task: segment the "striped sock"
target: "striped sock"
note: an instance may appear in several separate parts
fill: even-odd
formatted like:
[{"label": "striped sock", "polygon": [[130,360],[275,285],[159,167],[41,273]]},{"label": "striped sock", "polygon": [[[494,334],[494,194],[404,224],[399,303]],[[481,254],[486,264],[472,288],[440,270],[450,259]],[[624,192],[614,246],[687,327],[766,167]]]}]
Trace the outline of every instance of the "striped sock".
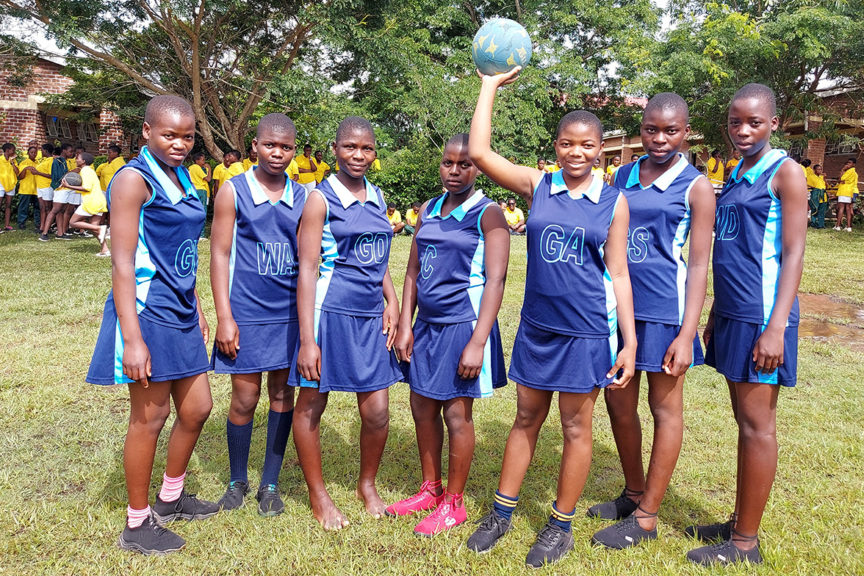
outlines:
[{"label": "striped sock", "polygon": [[183,490],[186,473],[185,471],[183,474],[178,477],[174,478],[167,476],[167,474],[163,474],[163,483],[158,497],[164,502],[175,502],[181,495]]},{"label": "striped sock", "polygon": [[551,514],[549,520],[549,522],[567,532],[571,531],[571,523],[575,516],[575,507],[571,512],[567,513],[561,512],[557,507],[557,502],[553,502],[551,508]]},{"label": "striped sock", "polygon": [[518,496],[514,497],[507,496],[496,490],[495,495],[495,500],[493,504],[493,509],[496,515],[502,518],[510,520],[513,512],[518,502]]},{"label": "striped sock", "polygon": [[149,505],[145,508],[140,510],[133,509],[131,506],[127,506],[127,524],[129,528],[136,528],[142,525],[146,518],[150,516],[151,512]]}]

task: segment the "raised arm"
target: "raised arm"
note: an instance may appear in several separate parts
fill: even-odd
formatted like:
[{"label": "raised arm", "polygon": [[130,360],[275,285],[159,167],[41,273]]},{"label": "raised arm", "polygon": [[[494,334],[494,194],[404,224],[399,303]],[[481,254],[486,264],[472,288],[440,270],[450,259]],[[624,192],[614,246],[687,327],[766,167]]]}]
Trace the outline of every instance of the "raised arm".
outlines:
[{"label": "raised arm", "polygon": [[521,68],[517,67],[507,73],[491,76],[481,75],[482,82],[477,104],[471,124],[469,143],[469,156],[479,169],[497,184],[524,198],[530,207],[534,189],[544,174],[541,171],[531,167],[515,165],[491,149],[491,125],[494,100],[498,88],[514,81]]}]

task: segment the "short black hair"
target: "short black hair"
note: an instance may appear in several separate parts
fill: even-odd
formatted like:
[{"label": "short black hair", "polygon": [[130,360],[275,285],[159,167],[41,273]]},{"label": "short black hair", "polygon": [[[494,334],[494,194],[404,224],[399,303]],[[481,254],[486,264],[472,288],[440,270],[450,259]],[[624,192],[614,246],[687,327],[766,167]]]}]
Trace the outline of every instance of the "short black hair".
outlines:
[{"label": "short black hair", "polygon": [[817,164],[813,165],[814,172],[816,168],[820,168],[823,167],[819,164]]},{"label": "short black hair", "polygon": [[392,202],[390,202],[387,204],[387,208],[390,209],[396,209],[396,204]]},{"label": "short black hair", "polygon": [[417,201],[415,201],[411,203],[412,208],[417,208],[421,207],[421,203]]},{"label": "short black hair", "polygon": [[30,150],[34,150],[38,151],[39,149],[39,147],[35,145],[32,145],[28,146],[27,150],[28,154]]},{"label": "short black hair", "polygon": [[457,133],[450,138],[445,144],[444,149],[451,145],[459,145],[460,147],[467,148],[469,140],[469,135],[466,133]]},{"label": "short black hair", "polygon": [[509,204],[511,201],[515,203],[516,201],[517,200],[513,197],[509,197],[506,202]]},{"label": "short black hair", "polygon": [[732,102],[742,99],[755,99],[767,106],[772,117],[777,114],[776,96],[773,90],[769,87],[763,84],[757,83],[748,83],[738,90],[734,95],[731,101]]},{"label": "short black hair", "polygon": [[8,142],[3,144],[2,149],[4,152],[10,150],[15,150],[15,145],[11,143]]},{"label": "short black hair", "polygon": [[95,160],[95,159],[94,155],[88,152],[81,152],[79,155],[86,166],[88,166],[92,165]]},{"label": "short black hair", "polygon": [[564,115],[559,122],[556,131],[556,141],[563,130],[573,124],[581,124],[592,128],[597,132],[598,139],[602,140],[603,134],[603,127],[602,123],[597,116],[590,112],[583,110],[575,110]]},{"label": "short black hair", "polygon": [[805,168],[810,166],[812,163],[813,162],[809,159],[805,159],[800,162],[801,166],[805,167]]},{"label": "short black hair", "polygon": [[185,99],[179,96],[173,95],[159,95],[152,98],[148,103],[145,109],[144,121],[152,126],[158,117],[167,114],[176,114],[182,116],[195,118],[194,110],[189,102]]},{"label": "short black hair", "polygon": [[46,154],[49,155],[53,155],[54,151],[54,147],[52,144],[48,143],[44,143],[41,147],[42,151]]},{"label": "short black hair", "polygon": [[304,150],[309,149],[311,152],[312,147],[309,143],[305,144],[303,148]]},{"label": "short black hair", "polygon": [[237,160],[238,161],[242,158],[242,154],[239,150],[235,149],[232,149],[227,153],[233,155]]},{"label": "short black hair", "polygon": [[685,124],[689,122],[689,108],[685,100],[678,94],[671,92],[662,92],[655,95],[649,100],[644,109],[643,115],[656,110],[672,110],[682,115]]},{"label": "short black hair", "polygon": [[341,141],[344,135],[349,132],[356,131],[365,131],[375,139],[374,129],[369,121],[364,118],[357,116],[349,116],[341,121],[337,129],[335,141],[337,142]]},{"label": "short black hair", "polygon": [[194,163],[195,160],[196,161],[201,158],[205,157],[205,153],[198,151],[200,152],[195,152],[191,157]]},{"label": "short black hair", "polygon": [[853,157],[848,159],[847,162],[851,162],[852,164],[856,164],[856,158]]},{"label": "short black hair", "polygon": [[108,146],[107,150],[112,151],[118,154],[118,156],[121,152],[121,150],[119,146],[115,144],[113,144]]},{"label": "short black hair", "polygon": [[72,145],[68,143],[62,143],[60,147],[60,151],[62,152],[64,151],[72,148]]},{"label": "short black hair", "polygon": [[86,151],[86,149],[84,145],[82,144],[78,144],[75,146],[75,150],[78,151]]},{"label": "short black hair", "polygon": [[275,132],[287,132],[296,138],[296,128],[294,123],[287,115],[280,113],[270,113],[261,118],[256,129],[256,137],[260,137],[261,133],[268,130]]}]

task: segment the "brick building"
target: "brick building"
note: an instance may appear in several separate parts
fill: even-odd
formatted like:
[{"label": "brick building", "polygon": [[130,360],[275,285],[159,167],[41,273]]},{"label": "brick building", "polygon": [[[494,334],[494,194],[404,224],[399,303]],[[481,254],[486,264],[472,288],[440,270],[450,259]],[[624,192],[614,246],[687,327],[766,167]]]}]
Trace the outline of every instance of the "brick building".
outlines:
[{"label": "brick building", "polygon": [[88,122],[78,122],[75,118],[78,111],[45,103],[45,94],[61,94],[71,86],[74,81],[63,74],[63,65],[44,58],[36,58],[29,71],[15,70],[15,62],[8,57],[0,56],[0,142],[14,142],[20,148],[35,140],[39,144],[46,142],[58,142],[80,145],[93,154],[104,154],[110,144],[118,144],[125,154],[130,152],[130,145],[137,145],[137,137],[134,142],[124,134],[118,117],[110,110],[101,110],[98,119]]}]

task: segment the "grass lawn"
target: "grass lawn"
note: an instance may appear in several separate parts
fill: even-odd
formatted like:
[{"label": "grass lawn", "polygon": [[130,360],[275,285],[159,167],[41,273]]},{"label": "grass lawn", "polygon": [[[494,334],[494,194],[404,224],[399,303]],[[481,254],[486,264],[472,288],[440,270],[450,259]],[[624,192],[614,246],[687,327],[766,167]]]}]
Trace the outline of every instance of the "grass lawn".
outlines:
[{"label": "grass lawn", "polygon": [[[182,552],[158,559],[123,552],[114,545],[124,522],[126,502],[121,455],[128,414],[127,390],[90,387],[84,380],[110,282],[110,261],[96,258],[96,240],[39,243],[31,232],[0,234],[0,566],[0,574],[498,574],[525,573],[524,556],[549,514],[561,450],[560,424],[553,408],[522,490],[514,531],[493,551],[481,557],[465,549],[471,523],[429,541],[412,535],[415,518],[372,520],[353,495],[358,469],[359,420],[353,396],[334,393],[322,424],[325,477],[334,500],[351,519],[351,526],[339,533],[324,533],[312,517],[294,447],[290,442],[280,482],[287,512],[273,519],[259,518],[251,494],[245,508],[200,522],[171,525],[188,543]],[[542,571],[549,574],[864,574],[864,474],[864,356],[864,318],[854,311],[864,306],[864,234],[810,231],[802,292],[825,295],[820,310],[802,310],[821,336],[799,341],[799,385],[782,391],[778,409],[779,471],[762,526],[763,567],[708,570],[690,566],[683,555],[696,544],[682,534],[687,524],[725,519],[733,504],[736,434],[724,380],[707,366],[691,370],[685,388],[685,439],[679,463],[660,514],[659,539],[623,553],[592,548],[588,538],[607,523],[582,517],[587,506],[617,496],[624,484],[603,402],[596,409],[593,465],[573,527],[577,547],[563,562]],[[515,406],[515,385],[474,406],[478,446],[466,493],[469,518],[478,519],[490,507]],[[381,497],[391,502],[414,492],[421,481],[406,384],[392,387],[390,436],[378,480]],[[228,376],[211,378],[215,406],[190,464],[190,491],[218,500],[229,477],[224,427],[231,393]],[[525,274],[525,242],[520,238],[513,241],[508,284],[500,319],[508,359],[518,322]],[[265,399],[256,414],[249,482],[256,488],[263,456],[267,408]],[[215,331],[215,318],[208,280],[209,244],[202,241],[199,277],[204,309]],[[391,272],[400,290],[410,241],[405,237],[394,240]],[[153,499],[164,469],[164,433],[154,472]],[[646,439],[651,437],[651,420],[643,394],[642,416]],[[831,337],[834,333],[846,336],[845,343]]]}]

